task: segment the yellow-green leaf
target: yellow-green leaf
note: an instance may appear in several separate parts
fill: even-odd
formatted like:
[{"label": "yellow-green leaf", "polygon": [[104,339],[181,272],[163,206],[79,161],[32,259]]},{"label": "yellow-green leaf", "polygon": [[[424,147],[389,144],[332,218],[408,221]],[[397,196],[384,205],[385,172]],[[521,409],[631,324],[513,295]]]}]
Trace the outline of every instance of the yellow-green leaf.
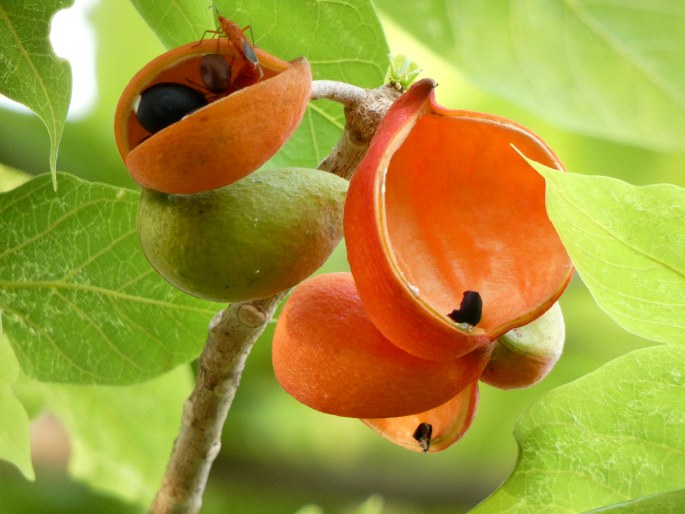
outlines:
[{"label": "yellow-green leaf", "polygon": [[[578,513],[611,505],[631,502],[685,487],[685,352],[685,348],[669,345],[638,350],[613,361],[594,372],[550,392],[528,409],[517,424],[515,435],[521,449],[515,471],[499,490],[473,510],[472,514],[527,514],[531,513],[558,514]],[[651,512],[636,510],[618,510],[626,513]]]},{"label": "yellow-green leaf", "polygon": [[547,181],[546,197],[548,214],[580,275],[600,307],[628,331],[650,340],[667,343],[685,343],[685,189],[669,184],[658,184],[638,187],[613,178],[560,172],[529,161]]}]

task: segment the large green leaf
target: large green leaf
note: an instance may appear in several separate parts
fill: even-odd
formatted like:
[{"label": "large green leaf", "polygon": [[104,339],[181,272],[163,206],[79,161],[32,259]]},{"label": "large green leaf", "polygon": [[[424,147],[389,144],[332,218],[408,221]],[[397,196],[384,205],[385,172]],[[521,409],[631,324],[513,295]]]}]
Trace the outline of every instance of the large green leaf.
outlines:
[{"label": "large green leaf", "polygon": [[0,0],[0,71],[0,92],[10,98],[25,105],[37,114],[46,126],[51,141],[50,169],[55,173],[58,147],[61,139],[71,95],[71,72],[68,62],[56,56],[53,51],[49,40],[50,20],[54,13],[73,4],[73,0],[45,0],[38,2],[28,2],[12,0]]},{"label": "large green leaf", "polygon": [[119,387],[71,385],[49,385],[45,387],[46,408],[56,414],[69,433],[72,452],[69,463],[69,472],[76,479],[92,487],[107,492],[125,500],[149,505],[161,481],[180,423],[183,403],[192,390],[192,376],[187,366],[183,366],[165,375],[141,384]]},{"label": "large green leaf", "polygon": [[637,187],[613,178],[559,172],[529,161],[547,180],[546,200],[548,213],[581,277],[592,293],[596,301],[613,319],[627,330],[650,340],[685,344],[685,190],[669,183]]},{"label": "large green leaf", "polygon": [[156,376],[197,356],[206,336],[206,327],[216,309],[211,304],[193,298],[171,287],[152,270],[139,249],[135,226],[136,207],[139,194],[129,190],[85,182],[67,174],[59,174],[60,188],[57,193],[52,190],[49,176],[43,175],[9,192],[0,195],[0,305],[4,326],[23,369],[29,375],[44,381],[111,384],[132,383]]},{"label": "large green leaf", "polygon": [[[256,0],[249,2],[216,1],[219,13],[244,27],[250,24],[251,30],[246,31],[248,37],[254,36],[254,44],[288,61],[303,55],[310,61],[314,79],[338,80],[366,87],[376,87],[382,85],[388,64],[388,49],[383,32],[372,5],[368,0],[349,0],[345,2],[330,2],[326,0],[286,0],[270,2]],[[267,167],[301,166],[313,167],[327,155],[339,139],[344,120],[341,106],[322,99],[311,104],[299,129],[282,150],[268,163]],[[216,22],[210,20],[202,26],[202,20],[212,13],[207,2],[186,0],[172,4],[147,0],[137,0],[133,3],[144,13],[146,21],[168,47],[200,38],[205,30],[215,28]],[[169,36],[168,24],[175,30],[180,30],[179,35]],[[191,19],[191,12],[193,23],[185,23],[185,17]]]},{"label": "large green leaf", "polygon": [[201,38],[206,30],[213,30],[215,26],[214,11],[209,9],[210,3],[205,0],[176,0],[172,2],[161,2],[157,0],[131,0],[131,2],[152,29],[163,44],[169,49]]},{"label": "large green leaf", "polygon": [[5,460],[14,464],[28,480],[34,480],[35,476],[32,464],[29,433],[29,418],[22,404],[16,397],[12,387],[19,377],[20,369],[6,337],[0,334],[0,417],[3,421],[0,425],[0,460]]},{"label": "large green leaf", "polygon": [[685,137],[685,37],[685,2],[670,0],[653,0],[649,2],[618,2],[610,0],[501,0],[485,2],[481,0],[402,2],[379,0],[378,4],[383,10],[441,54],[457,64],[462,71],[490,92],[525,106],[551,123],[582,132],[659,149],[682,150]]},{"label": "large green leaf", "polygon": [[527,410],[515,428],[515,436],[520,446],[519,460],[512,476],[489,498],[471,512],[475,514],[500,513],[560,513],[579,512],[638,499],[647,496],[683,488],[685,481],[685,349],[671,345],[635,351],[611,362],[594,372],[572,383],[553,390]]}]

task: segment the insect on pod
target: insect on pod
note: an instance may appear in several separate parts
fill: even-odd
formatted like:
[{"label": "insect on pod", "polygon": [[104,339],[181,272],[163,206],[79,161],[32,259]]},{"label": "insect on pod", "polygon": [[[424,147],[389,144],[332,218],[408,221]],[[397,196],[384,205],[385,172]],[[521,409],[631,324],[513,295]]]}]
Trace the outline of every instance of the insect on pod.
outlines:
[{"label": "insect on pod", "polygon": [[214,93],[230,93],[249,86],[259,81],[265,76],[254,47],[245,36],[245,31],[252,28],[248,25],[242,29],[234,22],[217,13],[217,18],[219,25],[219,30],[209,30],[204,33],[218,35],[218,44],[225,40],[233,49],[239,60],[238,69],[231,80],[231,66],[218,54],[210,54],[201,62],[203,81],[207,88]]},{"label": "insect on pod", "polygon": [[220,24],[221,29],[235,50],[242,58],[243,64],[233,83],[234,87],[243,88],[261,79],[264,73],[258,59],[253,46],[246,38],[244,31],[251,27],[249,25],[241,29],[236,23],[231,21],[218,14],[217,18]]},{"label": "insect on pod", "polygon": [[136,74],[122,93],[115,113],[115,137],[121,155],[133,179],[143,187],[167,193],[187,194],[218,188],[232,183],[256,170],[277,152],[298,126],[304,114],[311,91],[311,71],[305,57],[287,62],[249,44],[237,25],[223,19],[230,32],[216,40],[205,39],[178,47],[157,57]]}]

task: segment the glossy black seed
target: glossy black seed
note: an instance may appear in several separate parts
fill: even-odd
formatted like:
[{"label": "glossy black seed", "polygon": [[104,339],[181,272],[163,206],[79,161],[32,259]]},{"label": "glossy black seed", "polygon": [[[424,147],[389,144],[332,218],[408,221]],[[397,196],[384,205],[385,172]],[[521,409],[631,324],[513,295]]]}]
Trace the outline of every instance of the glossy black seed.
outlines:
[{"label": "glossy black seed", "polygon": [[136,112],[136,116],[140,124],[148,131],[153,134],[178,121],[192,112],[204,106],[208,103],[203,93],[188,86],[176,83],[159,83],[142,92],[140,101]]},{"label": "glossy black seed", "polygon": [[200,61],[200,73],[203,83],[208,90],[213,93],[218,94],[226,92],[230,83],[231,75],[231,67],[224,57],[219,54],[207,54],[202,57]]},{"label": "glossy black seed", "polygon": [[417,427],[412,436],[421,446],[422,450],[425,452],[429,451],[431,441],[432,431],[432,425],[425,422],[421,422]]},{"label": "glossy black seed", "polygon": [[473,326],[477,325],[480,321],[482,316],[482,299],[479,293],[475,291],[465,291],[459,309],[456,309],[447,315],[453,320],[458,323],[467,323]]}]

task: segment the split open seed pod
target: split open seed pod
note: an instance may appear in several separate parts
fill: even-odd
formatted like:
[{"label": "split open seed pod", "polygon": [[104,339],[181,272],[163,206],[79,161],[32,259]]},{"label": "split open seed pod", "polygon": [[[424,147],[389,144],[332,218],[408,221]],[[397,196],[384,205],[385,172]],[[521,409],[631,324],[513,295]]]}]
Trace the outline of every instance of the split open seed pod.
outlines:
[{"label": "split open seed pod", "polygon": [[278,319],[272,346],[272,358],[276,378],[287,393],[305,405],[326,413],[349,417],[370,418],[404,416],[426,411],[448,401],[476,380],[487,360],[475,352],[459,359],[439,362],[419,358],[400,349],[382,335],[369,319],[357,294],[352,276],[348,273],[330,273],[309,278],[297,287],[287,301]]},{"label": "split open seed pod", "polygon": [[[115,113],[115,135],[118,148],[133,179],[143,187],[167,193],[193,193],[225,186],[253,172],[275,154],[293,133],[303,117],[311,92],[311,73],[308,62],[303,58],[285,62],[259,49],[254,49],[264,75],[253,84],[236,90],[232,83],[240,79],[244,59],[236,53],[225,37],[186,44],[157,57],[135,75],[122,94]],[[143,101],[155,108],[156,98],[144,99],[142,94],[161,84],[162,89],[174,84],[176,90],[161,92],[189,96],[191,107],[185,107],[189,114],[160,130],[145,128],[137,115]],[[186,103],[179,99],[181,115]]]},{"label": "split open seed pod", "polygon": [[517,154],[512,144],[527,156],[552,168],[562,169],[562,165],[545,143],[525,128],[501,117],[466,111],[445,109],[434,101],[434,81],[427,79],[418,82],[393,104],[379,127],[370,148],[351,181],[345,208],[345,237],[351,270],[365,310],[377,328],[396,345],[419,357],[436,360],[453,359],[491,342],[510,329],[528,323],[547,310],[561,294],[572,275],[572,265],[545,210],[545,180]]},{"label": "split open seed pod", "polygon": [[444,450],[460,439],[468,429],[475,415],[478,399],[478,383],[474,381],[446,403],[422,413],[407,416],[391,418],[361,419],[365,424],[393,443],[413,451],[434,452]]}]

